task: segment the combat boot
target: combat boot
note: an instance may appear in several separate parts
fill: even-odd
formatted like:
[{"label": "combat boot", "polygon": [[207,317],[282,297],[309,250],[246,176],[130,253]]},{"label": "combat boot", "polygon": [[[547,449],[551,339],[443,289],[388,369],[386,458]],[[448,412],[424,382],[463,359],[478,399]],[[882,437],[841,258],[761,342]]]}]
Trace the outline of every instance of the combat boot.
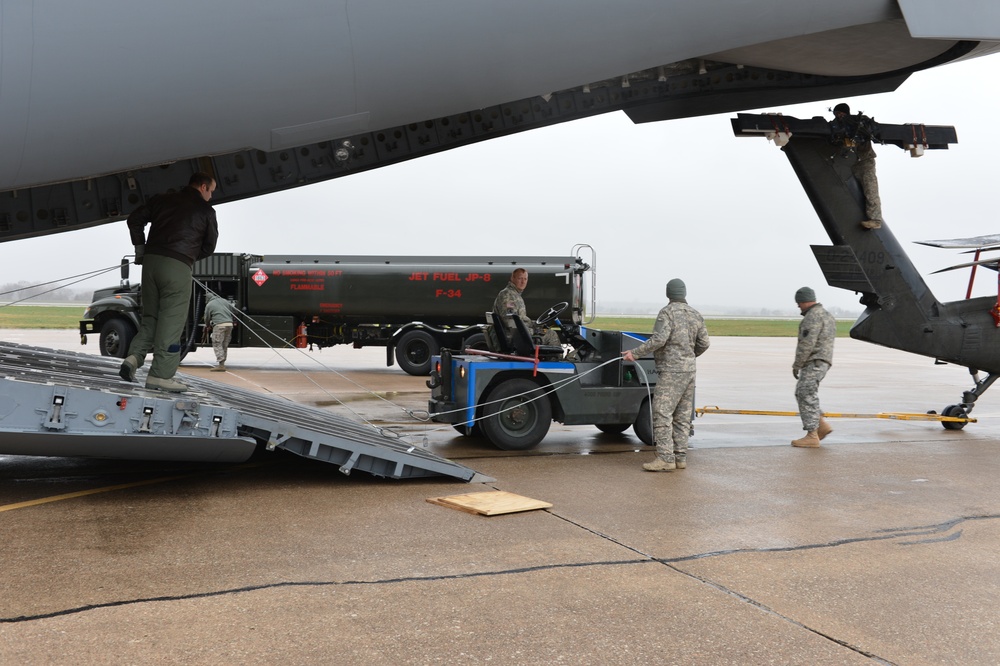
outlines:
[{"label": "combat boot", "polygon": [[821,417],[819,421],[819,425],[816,432],[819,439],[822,440],[828,435],[833,432],[833,429],[825,419]]},{"label": "combat boot", "polygon": [[223,362],[217,365],[217,366],[210,368],[210,371],[217,372],[226,372],[226,368]]},{"label": "combat boot", "polygon": [[173,379],[167,379],[150,376],[147,375],[146,388],[171,392],[184,392],[189,390],[188,386],[180,382]]},{"label": "combat boot", "polygon": [[125,381],[134,382],[137,369],[139,364],[139,359],[135,356],[131,355],[125,358],[120,367],[119,372],[120,377]]},{"label": "combat boot", "polygon": [[686,469],[686,453],[682,454],[675,454],[675,461],[676,469]]},{"label": "combat boot", "polygon": [[819,438],[816,430],[809,431],[803,438],[792,440],[791,445],[795,447],[810,448],[815,448],[820,446],[820,438]]},{"label": "combat boot", "polygon": [[866,229],[870,230],[875,229],[880,229],[883,223],[879,220],[866,220],[861,222],[861,226]]},{"label": "combat boot", "polygon": [[671,460],[665,461],[658,457],[653,462],[646,463],[642,466],[645,471],[657,472],[666,471],[670,471],[676,469],[676,462],[671,455]]}]

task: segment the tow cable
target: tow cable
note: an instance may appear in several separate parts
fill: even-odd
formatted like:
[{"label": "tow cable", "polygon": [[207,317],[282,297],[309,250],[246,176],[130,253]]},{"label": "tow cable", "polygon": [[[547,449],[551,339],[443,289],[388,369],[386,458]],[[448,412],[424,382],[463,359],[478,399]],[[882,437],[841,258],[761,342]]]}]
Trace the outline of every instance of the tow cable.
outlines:
[{"label": "tow cable", "polygon": [[[945,416],[932,413],[904,413],[900,412],[856,413],[823,412],[823,417],[828,418],[848,418],[871,419],[904,420],[914,420],[961,423],[976,423],[977,419],[969,416],[963,417]],[[694,410],[700,416],[708,414],[728,414],[774,416],[799,416],[799,412],[791,411],[748,410],[722,409],[716,406],[707,406]]]}]

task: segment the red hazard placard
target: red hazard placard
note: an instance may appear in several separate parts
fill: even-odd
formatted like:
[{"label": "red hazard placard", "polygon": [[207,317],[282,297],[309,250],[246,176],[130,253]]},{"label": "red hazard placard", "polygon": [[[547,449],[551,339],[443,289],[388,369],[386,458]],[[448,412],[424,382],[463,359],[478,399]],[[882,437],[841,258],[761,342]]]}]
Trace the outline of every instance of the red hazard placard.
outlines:
[{"label": "red hazard placard", "polygon": [[258,286],[262,286],[268,279],[268,275],[261,269],[259,269],[253,274],[252,279]]}]

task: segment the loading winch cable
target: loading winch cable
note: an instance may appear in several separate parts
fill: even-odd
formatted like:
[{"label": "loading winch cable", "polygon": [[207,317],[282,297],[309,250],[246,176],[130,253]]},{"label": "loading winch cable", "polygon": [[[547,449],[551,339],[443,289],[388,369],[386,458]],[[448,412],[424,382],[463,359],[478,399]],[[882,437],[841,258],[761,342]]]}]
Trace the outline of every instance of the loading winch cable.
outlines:
[{"label": "loading winch cable", "polygon": [[[306,353],[266,327],[249,315],[236,309],[231,309],[234,315],[245,325],[249,322],[255,326],[247,326],[247,330],[294,370],[298,372],[325,395],[331,398],[361,421],[375,430],[383,436],[399,439],[404,436],[387,428],[375,425],[354,410],[349,407],[338,397],[323,387],[304,371],[283,355],[277,354],[278,348],[271,345],[258,331],[263,331],[282,343],[282,348],[293,350],[303,355]],[[339,371],[324,364],[314,358],[309,357],[323,368],[377,398],[406,412],[406,409],[351,379]],[[201,281],[194,279],[195,283],[204,289],[207,294],[220,296]]]},{"label": "loading winch cable", "polygon": [[[22,287],[4,292],[0,292],[0,297],[10,294],[24,291],[54,284],[59,285],[51,289],[0,305],[0,307],[4,307],[21,303],[25,301],[32,300],[45,295],[104,274],[121,268],[120,263],[113,266],[54,280],[25,287]],[[65,284],[59,284],[67,280],[74,280]]]},{"label": "loading winch cable", "polygon": [[[523,395],[534,394],[529,399],[497,412],[497,414],[512,410],[524,404],[547,396],[557,391],[570,382],[579,381],[588,374],[598,370],[609,364],[623,360],[619,355],[582,373],[555,382],[547,386],[529,390],[521,394],[510,396],[503,399],[481,403],[480,406],[504,402]],[[360,389],[405,413],[414,420],[425,423],[430,422],[430,414],[425,410],[413,410],[393,402],[321,362],[310,357],[324,369],[329,371]],[[402,438],[406,436],[382,426],[377,426],[349,407],[334,394],[321,386],[311,377],[284,356],[279,355],[292,369],[300,373],[317,388],[347,410],[357,418],[387,438],[390,434],[395,438]],[[290,343],[265,327],[245,313],[233,309],[234,315],[244,323],[249,322],[256,326],[247,328],[269,349],[277,353],[277,348],[271,345],[254,328],[266,332],[281,342],[284,348],[291,349],[305,355],[305,352]],[[202,282],[195,279],[194,282],[204,289],[207,294],[218,295]],[[448,429],[451,425],[443,425],[425,432],[425,440],[426,433]],[[465,411],[463,408],[439,413],[444,414]],[[636,364],[645,380],[645,374],[640,365]],[[483,417],[476,417],[471,422],[479,421]]]}]

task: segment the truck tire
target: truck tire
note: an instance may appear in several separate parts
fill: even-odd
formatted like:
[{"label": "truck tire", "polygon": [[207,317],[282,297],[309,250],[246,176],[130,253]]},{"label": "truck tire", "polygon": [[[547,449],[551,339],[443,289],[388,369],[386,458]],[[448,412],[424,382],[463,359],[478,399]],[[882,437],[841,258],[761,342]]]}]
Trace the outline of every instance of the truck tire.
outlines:
[{"label": "truck tire", "polygon": [[483,435],[496,446],[503,450],[527,450],[537,445],[548,432],[552,419],[552,408],[548,396],[538,397],[538,392],[527,396],[521,395],[540,388],[538,384],[530,379],[518,378],[505,381],[496,386],[487,396],[485,401],[489,403],[483,406],[483,419],[479,422]]},{"label": "truck tire", "polygon": [[488,347],[485,334],[483,333],[474,333],[466,338],[463,343],[463,350],[469,348],[479,350],[487,351]]},{"label": "truck tire", "polygon": [[130,344],[136,332],[134,326],[129,322],[123,319],[115,317],[108,320],[102,325],[99,340],[99,349],[102,356],[106,356],[124,359],[127,355]]},{"label": "truck tire", "polygon": [[596,424],[596,426],[601,432],[609,434],[618,434],[622,433],[633,425],[629,423],[623,424]]},{"label": "truck tire", "polygon": [[411,375],[418,376],[424,376],[429,375],[431,368],[431,358],[440,352],[440,346],[431,334],[423,330],[412,330],[402,335],[396,346],[395,353],[397,362],[401,369]]},{"label": "truck tire", "polygon": [[643,444],[649,446],[653,445],[653,436],[649,398],[645,398],[642,403],[633,426],[633,431]]}]

